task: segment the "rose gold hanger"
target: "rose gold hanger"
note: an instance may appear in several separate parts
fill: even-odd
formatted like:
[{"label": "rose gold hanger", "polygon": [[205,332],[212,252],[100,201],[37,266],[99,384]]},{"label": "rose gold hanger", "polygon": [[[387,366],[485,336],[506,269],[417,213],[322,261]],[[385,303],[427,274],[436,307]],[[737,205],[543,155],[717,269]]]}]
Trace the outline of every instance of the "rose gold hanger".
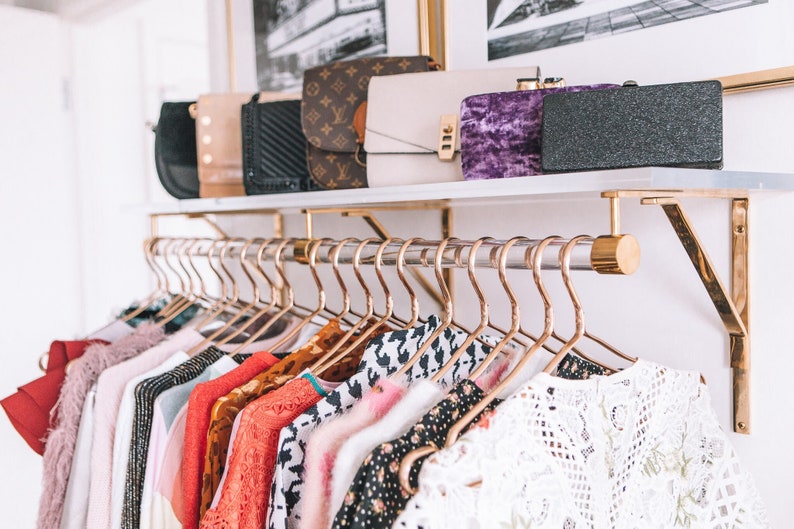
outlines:
[{"label": "rose gold hanger", "polygon": [[[412,308],[411,318],[407,320],[394,314],[394,307],[395,303],[388,284],[383,273],[383,256],[387,247],[398,242],[404,243],[403,239],[395,238],[389,238],[380,245],[374,259],[375,272],[383,290],[386,302],[386,314],[390,314],[389,321],[405,330],[412,327],[418,317],[418,300],[416,303],[416,313],[413,312],[414,304],[414,300],[410,298],[410,304]],[[405,277],[404,272],[401,281],[404,284]],[[398,277],[401,271],[398,263]],[[398,249],[397,257],[399,260],[400,254]],[[409,289],[409,299],[411,295],[411,291]]]},{"label": "rose gold hanger", "polygon": [[[503,338],[498,342],[475,370],[469,376],[470,380],[475,380],[481,376],[494,359],[496,359],[501,352],[508,344],[512,343],[516,335],[520,332],[521,326],[520,305],[514,290],[508,280],[506,268],[508,256],[511,248],[519,242],[531,243],[531,240],[522,236],[517,236],[506,241],[499,252],[497,270],[500,281],[510,303],[511,311],[511,326],[504,334]],[[537,344],[538,340],[534,340],[533,346]],[[531,251],[532,247],[531,245],[527,251]]]},{"label": "rose gold hanger", "polygon": [[198,270],[194,261],[194,257],[197,257],[198,252],[197,248],[203,243],[207,242],[207,239],[197,238],[189,245],[186,251],[186,255],[188,266],[192,271],[192,274],[195,275],[198,288],[198,292],[196,296],[206,308],[213,305],[217,301],[209,295],[204,278],[200,271]]},{"label": "rose gold hanger", "polygon": [[[303,317],[301,321],[272,347],[273,351],[278,351],[303,329],[306,325],[313,321],[320,315],[328,312],[326,304],[327,295],[316,269],[318,253],[323,244],[328,239],[320,239],[310,246],[308,252],[308,263],[309,269],[318,291],[318,303],[316,308]],[[310,309],[303,309],[308,311]]]},{"label": "rose gold hanger", "polygon": [[[524,328],[523,323],[520,323],[517,334],[511,338],[514,343],[522,347],[528,346],[520,337],[524,337],[530,340],[531,343],[537,342],[539,338]],[[573,346],[572,351],[582,358],[605,369],[614,371],[614,369],[592,358],[577,348]],[[483,373],[485,368],[492,360],[495,356],[490,355],[487,359],[483,361],[481,368],[474,372],[469,378],[475,379]],[[588,334],[588,337],[617,354],[622,354],[605,342],[599,338]],[[547,341],[540,346],[554,356],[558,353],[558,349],[553,348]],[[561,337],[556,331],[552,331],[551,338],[562,344],[566,343],[568,339]],[[492,324],[491,327],[503,335],[507,332]],[[529,252],[525,251],[525,259],[527,262],[527,266],[531,268],[531,264],[529,261]],[[502,281],[506,281],[506,277]],[[529,239],[524,240],[529,241]]]},{"label": "rose gold hanger", "polygon": [[[444,446],[449,446],[456,441],[463,430],[475,420],[500,393],[510,385],[514,378],[520,374],[524,366],[532,356],[549,338],[553,332],[554,322],[552,303],[542,279],[542,256],[547,246],[554,241],[560,238],[556,236],[552,236],[543,239],[532,251],[532,269],[534,282],[543,302],[544,308],[544,330],[539,338],[524,354],[510,373],[486,395],[484,399],[476,404],[472,409],[451,427]],[[500,257],[500,274],[504,273],[504,265],[505,251]]]},{"label": "rose gold hanger", "polygon": [[[544,369],[544,373],[553,373],[559,364],[574,347],[583,337],[587,337],[623,359],[635,363],[637,359],[626,355],[599,338],[593,336],[586,331],[584,312],[580,299],[574,287],[570,272],[570,256],[575,246],[582,241],[592,240],[591,236],[581,235],[571,239],[562,249],[559,255],[561,275],[565,286],[574,307],[575,325],[574,334],[551,360]],[[602,364],[586,357],[590,361],[606,367]],[[608,368],[613,371],[617,369]]]},{"label": "rose gold hanger", "polygon": [[[503,287],[510,301],[511,307],[511,327],[505,335],[476,370],[470,375],[470,379],[475,380],[484,370],[487,365],[512,338],[518,331],[520,324],[520,310],[517,298],[514,291],[508,281],[506,273],[506,261],[510,250],[516,243],[524,241],[529,242],[528,238],[519,236],[511,239],[504,243],[499,254],[497,270]],[[398,471],[398,475],[401,486],[412,495],[416,493],[409,481],[411,467],[421,458],[438,451],[439,447],[432,444],[412,450],[402,459]],[[530,356],[539,346],[537,340],[518,363],[514,369],[484,400],[491,396],[491,400],[511,378],[515,376]],[[447,438],[447,446],[456,440],[459,434],[471,421],[479,415],[470,412],[456,422],[451,428]],[[542,251],[552,239],[543,239],[535,249],[536,255],[542,255]],[[539,269],[541,260],[537,258],[533,262]],[[547,327],[550,321],[547,313]],[[482,406],[483,410],[490,401]]]},{"label": "rose gold hanger", "polygon": [[[204,338],[201,342],[192,348],[188,353],[190,355],[202,350],[211,344],[242,318],[247,315],[250,310],[254,308],[259,298],[259,290],[255,280],[248,270],[244,263],[247,251],[253,243],[253,240],[247,240],[240,238],[231,238],[224,246],[220,253],[220,265],[228,277],[234,278],[233,274],[230,273],[224,262],[226,257],[226,251],[230,248],[233,243],[242,242],[239,258],[242,269],[244,273],[251,283],[253,292],[252,300],[241,308],[237,308],[230,310],[239,298],[239,287],[235,279],[233,282],[232,289],[233,293],[228,305],[226,305],[222,312],[231,312],[231,316],[224,324]],[[233,258],[233,251],[228,255]]]},{"label": "rose gold hanger", "polygon": [[278,320],[292,309],[294,301],[294,292],[284,271],[284,249],[293,243],[293,239],[279,239],[274,254],[274,263],[276,271],[282,281],[287,292],[287,298],[286,303],[282,305],[280,309],[276,314],[272,315],[266,323],[258,329],[250,334],[248,338],[234,349],[230,354],[238,354],[265,334]]},{"label": "rose gold hanger", "polygon": [[170,248],[176,244],[176,249],[172,254],[177,255],[183,245],[187,244],[187,239],[172,239],[171,242],[164,251],[163,257],[167,267],[174,273],[179,280],[181,291],[178,296],[180,299],[169,307],[165,306],[158,314],[157,326],[163,326],[174,319],[192,305],[191,294],[189,284],[182,275],[177,267],[172,264],[168,256],[171,255]]},{"label": "rose gold hanger", "polygon": [[[282,239],[276,247],[273,260],[275,269],[286,293],[286,301],[282,302],[280,310],[275,314],[261,327],[252,333],[247,340],[238,346],[233,353],[233,355],[243,350],[261,337],[277,322],[288,313],[293,313],[296,306],[294,291],[287,276],[285,269],[285,247],[294,247],[295,239]],[[309,252],[311,256],[309,268],[318,290],[318,307],[306,315],[302,315],[303,320],[277,343],[270,348],[275,349],[282,346],[309,322],[326,310],[326,296],[325,291],[316,269],[316,259],[317,253],[324,239],[310,242]],[[299,306],[300,310],[309,310]]]},{"label": "rose gold hanger", "polygon": [[[254,266],[249,263],[247,257],[247,252],[241,253],[241,265],[244,271],[252,282],[253,286],[253,299],[254,306],[260,305],[258,311],[251,316],[247,321],[240,325],[230,333],[216,341],[216,345],[219,346],[230,342],[245,332],[261,319],[267,317],[268,313],[276,306],[277,292],[277,288],[269,276],[260,265]],[[268,247],[273,241],[273,239],[256,238],[250,242],[258,244],[256,255],[256,263],[260,263],[265,252]],[[253,278],[254,273],[268,285],[269,301],[262,300],[262,292],[259,288],[258,284]]]},{"label": "rose gold hanger", "polygon": [[175,244],[175,238],[158,238],[157,250],[165,266],[159,264],[158,266],[162,273],[165,280],[166,287],[171,297],[164,307],[159,310],[154,318],[160,318],[171,313],[172,310],[182,304],[184,300],[180,292],[172,288],[171,276],[177,272],[171,266],[167,257],[171,247]]},{"label": "rose gold hanger", "polygon": [[[382,316],[374,323],[364,330],[354,342],[340,352],[335,359],[328,361],[324,366],[320,366],[316,372],[317,376],[321,376],[325,371],[337,361],[354,351],[360,346],[368,341],[375,332],[390,321],[396,321],[401,325],[405,325],[407,322],[395,319],[393,314],[394,302],[390,292],[389,287],[382,272],[382,260],[384,251],[395,239],[389,238],[381,242],[376,251],[374,258],[374,264],[376,275],[383,290],[385,299],[385,310]],[[361,246],[366,245],[368,241],[377,241],[376,238],[362,242]],[[362,278],[358,272],[357,276],[361,282]],[[364,287],[368,295],[370,291]],[[368,297],[371,305],[371,296]],[[362,286],[366,283],[362,281]]]},{"label": "rose gold hanger", "polygon": [[[444,318],[439,326],[407,361],[403,365],[399,370],[392,375],[392,379],[397,379],[405,375],[412,366],[420,360],[433,343],[450,325],[453,321],[454,317],[454,308],[452,298],[449,289],[442,272],[443,269],[442,264],[444,250],[451,241],[458,240],[455,238],[445,238],[439,242],[434,258],[434,269],[435,275],[442,297],[444,312]],[[413,242],[424,241],[418,238]]]},{"label": "rose gold hanger", "polygon": [[[236,243],[242,242],[246,239],[238,238],[220,239],[221,247],[218,256],[218,264],[220,271],[214,268],[213,269],[221,282],[223,291],[226,293],[221,300],[214,308],[209,316],[205,318],[195,327],[201,331],[207,325],[221,316],[226,313],[232,312],[239,299],[239,288],[236,279],[230,272],[226,266],[225,262],[227,253],[232,245]],[[192,304],[191,299],[185,307],[181,308],[180,313]],[[165,319],[166,322],[174,318],[177,314],[173,314]],[[228,280],[230,287],[226,289],[226,281]]]},{"label": "rose gold hanger", "polygon": [[[484,242],[494,240],[490,237],[483,237],[474,242],[470,248],[467,260],[467,270],[469,281],[479,301],[481,319],[479,324],[466,338],[450,358],[430,380],[434,383],[439,383],[448,370],[454,366],[469,347],[481,334],[488,326],[490,322],[489,311],[489,306],[485,294],[480,285],[476,277],[476,255],[480,247]],[[455,260],[459,260],[459,255]]]},{"label": "rose gold hanger", "polygon": [[159,239],[155,237],[147,239],[144,243],[144,257],[146,262],[156,279],[156,285],[154,290],[145,298],[137,303],[137,308],[122,317],[121,321],[130,321],[142,313],[159,299],[170,294],[167,288],[167,282],[163,279],[164,274],[155,262],[154,250]]},{"label": "rose gold hanger", "polygon": [[575,328],[573,336],[567,341],[559,351],[546,366],[543,371],[548,374],[554,372],[559,363],[572,348],[584,335],[585,331],[584,318],[584,312],[579,298],[573,286],[570,275],[570,254],[574,246],[579,242],[589,238],[586,236],[578,236],[573,238],[565,244],[559,255],[561,273],[563,281],[571,299],[574,308],[575,324]]},{"label": "rose gold hanger", "polygon": [[204,327],[218,315],[220,314],[228,296],[228,292],[226,283],[221,273],[216,267],[214,262],[215,256],[215,252],[221,244],[225,243],[225,240],[219,239],[212,239],[207,250],[207,262],[211,270],[217,278],[221,289],[220,297],[206,309],[204,316],[200,321],[196,323],[195,328],[199,329]]},{"label": "rose gold hanger", "polygon": [[[346,319],[348,314],[351,314],[351,299],[348,289],[340,270],[339,263],[339,256],[343,247],[349,243],[357,241],[355,238],[345,238],[335,244],[328,253],[328,258],[331,263],[334,276],[340,289],[342,304],[342,308],[336,312],[337,316],[341,319]],[[363,318],[363,315],[352,312],[359,320]],[[352,326],[352,320],[348,323]]]},{"label": "rose gold hanger", "polygon": [[420,309],[419,299],[414,290],[408,281],[404,270],[405,262],[405,254],[412,243],[419,239],[417,238],[411,238],[403,242],[403,243],[398,251],[396,261],[396,272],[401,283],[408,292],[411,309],[411,318],[405,324],[404,329],[406,330],[414,326],[419,321]]},{"label": "rose gold hanger", "polygon": [[[312,375],[318,376],[324,372],[327,368],[343,358],[348,353],[355,348],[349,347],[345,347],[345,344],[368,323],[373,316],[374,312],[374,301],[369,288],[360,270],[361,260],[361,254],[364,249],[369,244],[380,240],[372,237],[359,242],[354,252],[352,266],[354,273],[362,288],[365,296],[366,311],[362,317],[356,322],[352,326],[338,342],[324,355],[313,364],[311,368]],[[353,344],[358,344],[360,340],[356,339]]]}]

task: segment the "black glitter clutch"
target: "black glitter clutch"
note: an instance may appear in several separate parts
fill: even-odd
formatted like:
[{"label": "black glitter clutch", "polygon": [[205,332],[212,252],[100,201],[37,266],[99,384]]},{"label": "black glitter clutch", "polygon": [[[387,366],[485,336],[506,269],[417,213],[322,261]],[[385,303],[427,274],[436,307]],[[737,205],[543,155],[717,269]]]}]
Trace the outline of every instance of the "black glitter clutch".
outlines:
[{"label": "black glitter clutch", "polygon": [[622,88],[584,92],[548,94],[543,101],[543,114],[541,163],[543,172],[569,172],[651,166],[662,166],[722,169],[723,157],[722,89],[720,81],[703,81],[639,87],[626,82]]}]

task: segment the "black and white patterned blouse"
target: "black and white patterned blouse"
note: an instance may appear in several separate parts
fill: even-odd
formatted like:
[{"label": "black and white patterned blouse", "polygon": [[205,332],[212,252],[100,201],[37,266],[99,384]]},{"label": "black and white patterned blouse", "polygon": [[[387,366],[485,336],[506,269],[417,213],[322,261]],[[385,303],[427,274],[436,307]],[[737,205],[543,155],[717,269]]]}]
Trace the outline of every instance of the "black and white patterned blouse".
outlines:
[{"label": "black and white patterned blouse", "polygon": [[[281,431],[278,456],[269,502],[268,529],[296,529],[300,523],[300,509],[302,482],[306,446],[310,435],[323,421],[340,415],[351,408],[379,379],[395,372],[411,358],[439,326],[441,322],[437,316],[431,316],[424,325],[415,328],[387,333],[372,340],[368,344],[357,373],[325,398],[309,409]],[[441,368],[469,335],[463,332],[447,328],[425,353],[406,373],[405,380],[411,382],[429,378]],[[492,349],[476,341],[444,376],[441,383],[449,385],[468,376]]]}]

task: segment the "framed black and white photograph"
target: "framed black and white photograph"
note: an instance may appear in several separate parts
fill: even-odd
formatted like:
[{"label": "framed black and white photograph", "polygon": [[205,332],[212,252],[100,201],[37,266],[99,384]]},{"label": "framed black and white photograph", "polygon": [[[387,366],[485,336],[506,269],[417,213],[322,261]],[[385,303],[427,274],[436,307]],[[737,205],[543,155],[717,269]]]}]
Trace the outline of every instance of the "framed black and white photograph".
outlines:
[{"label": "framed black and white photograph", "polygon": [[577,83],[616,82],[632,79],[644,84],[702,79],[794,65],[794,2],[787,0],[488,0],[447,0],[445,4],[446,64],[448,69],[485,68],[527,65],[540,66],[543,75],[560,76]]},{"label": "framed black and white photograph", "polygon": [[401,0],[252,0],[257,83],[260,90],[300,92],[303,72],[311,67],[336,61],[379,55],[414,55],[418,53],[419,24],[416,2]]}]

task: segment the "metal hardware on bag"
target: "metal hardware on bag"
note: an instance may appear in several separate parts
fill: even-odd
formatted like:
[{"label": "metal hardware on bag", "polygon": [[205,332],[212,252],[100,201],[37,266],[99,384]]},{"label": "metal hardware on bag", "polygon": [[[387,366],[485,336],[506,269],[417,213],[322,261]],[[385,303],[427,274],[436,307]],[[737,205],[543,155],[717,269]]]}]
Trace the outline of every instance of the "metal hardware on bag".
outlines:
[{"label": "metal hardware on bag", "polygon": [[440,116],[438,156],[441,161],[452,161],[456,150],[456,140],[458,125],[458,116],[455,114],[446,114]]},{"label": "metal hardware on bag", "polygon": [[517,81],[516,90],[520,91],[525,90],[536,90],[542,88],[542,81],[538,78],[520,78],[516,80]]},{"label": "metal hardware on bag", "polygon": [[517,79],[516,90],[520,91],[525,90],[534,90],[550,88],[559,88],[567,86],[564,78],[560,77],[548,77],[542,80],[539,78],[521,78]]},{"label": "metal hardware on bag", "polygon": [[363,146],[361,143],[357,143],[354,155],[354,159],[355,163],[361,167],[366,168],[366,161],[362,159],[363,150]]},{"label": "metal hardware on bag", "polygon": [[188,110],[190,117],[194,119],[197,119],[198,114],[197,103],[193,103],[189,105]]},{"label": "metal hardware on bag", "polygon": [[639,85],[637,81],[631,80],[627,80],[621,85],[624,87],[638,87]]},{"label": "metal hardware on bag", "polygon": [[566,80],[562,77],[548,77],[543,80],[543,84],[542,88],[561,88],[566,86]]}]

